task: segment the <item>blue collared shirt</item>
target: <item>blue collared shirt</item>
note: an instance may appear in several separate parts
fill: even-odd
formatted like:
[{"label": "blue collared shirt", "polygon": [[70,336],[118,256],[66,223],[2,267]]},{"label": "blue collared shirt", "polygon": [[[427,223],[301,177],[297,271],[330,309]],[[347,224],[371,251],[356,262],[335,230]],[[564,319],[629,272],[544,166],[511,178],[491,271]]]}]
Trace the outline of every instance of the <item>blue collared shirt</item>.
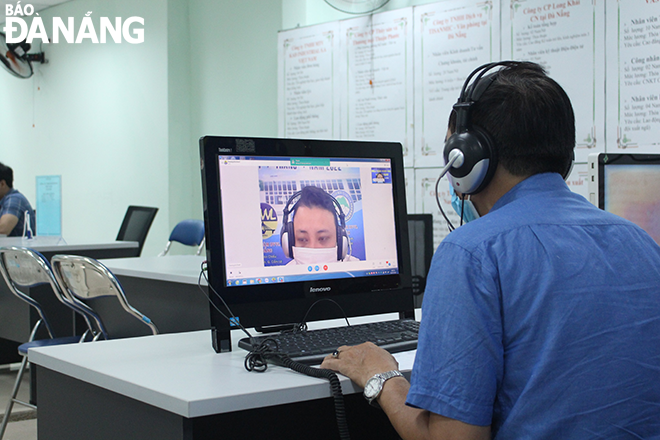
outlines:
[{"label": "blue collared shirt", "polygon": [[623,219],[600,210],[569,189],[558,173],[530,176],[502,197],[488,214],[455,230],[445,238],[435,253],[424,296],[419,342],[407,404],[474,425],[491,425],[494,439],[513,439],[658,438],[660,434],[660,247],[639,227]]},{"label": "blue collared shirt", "polygon": [[30,224],[33,232],[36,233],[36,221],[34,212],[27,198],[15,189],[12,188],[0,201],[0,217],[6,214],[10,214],[16,216],[18,220],[17,224],[7,236],[22,236],[23,232],[25,217],[25,212],[28,211],[30,218]]}]

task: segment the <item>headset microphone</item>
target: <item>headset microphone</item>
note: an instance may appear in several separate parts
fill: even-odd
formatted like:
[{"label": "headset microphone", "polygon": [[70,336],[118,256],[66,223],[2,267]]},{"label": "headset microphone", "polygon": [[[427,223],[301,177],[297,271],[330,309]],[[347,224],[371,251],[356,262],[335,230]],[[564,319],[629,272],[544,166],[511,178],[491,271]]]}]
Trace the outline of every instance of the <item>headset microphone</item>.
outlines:
[{"label": "headset microphone", "polygon": [[454,230],[454,226],[453,226],[448,218],[445,213],[440,202],[439,195],[439,183],[441,180],[452,167],[457,168],[463,165],[464,161],[464,156],[462,152],[458,149],[454,149],[449,152],[446,165],[440,172],[437,180],[435,186],[435,196],[436,202],[441,213],[447,222],[450,232]]},{"label": "headset microphone", "polygon": [[438,181],[452,168],[460,168],[464,163],[465,157],[462,151],[458,149],[452,149],[448,154],[447,162],[444,168],[441,169]]}]

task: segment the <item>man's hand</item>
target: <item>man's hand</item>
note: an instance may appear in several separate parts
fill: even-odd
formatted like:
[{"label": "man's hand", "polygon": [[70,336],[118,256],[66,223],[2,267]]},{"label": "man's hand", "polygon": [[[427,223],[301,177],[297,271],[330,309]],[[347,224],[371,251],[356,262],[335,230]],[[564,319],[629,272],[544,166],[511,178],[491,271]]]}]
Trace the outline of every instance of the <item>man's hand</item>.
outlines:
[{"label": "man's hand", "polygon": [[348,377],[359,386],[363,388],[368,380],[375,374],[398,369],[398,363],[394,357],[386,351],[370,342],[368,342],[355,346],[343,346],[338,348],[339,354],[335,357],[332,355],[327,356],[320,367],[336,371]]}]

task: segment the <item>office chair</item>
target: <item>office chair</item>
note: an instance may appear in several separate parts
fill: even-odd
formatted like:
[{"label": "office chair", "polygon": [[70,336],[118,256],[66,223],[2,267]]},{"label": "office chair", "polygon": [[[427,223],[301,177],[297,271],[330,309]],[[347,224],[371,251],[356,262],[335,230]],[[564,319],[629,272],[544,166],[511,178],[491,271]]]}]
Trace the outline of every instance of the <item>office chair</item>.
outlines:
[{"label": "office chair", "polygon": [[159,208],[130,205],[128,208],[123,220],[116,239],[118,241],[135,241],[139,243],[137,256],[141,255],[143,246],[150,228]]},{"label": "office chair", "polygon": [[415,307],[421,306],[424,291],[428,272],[434,252],[433,235],[433,218],[431,214],[408,214],[408,220],[410,251],[412,267],[413,294],[415,295]]},{"label": "office chair", "polygon": [[[23,292],[20,288],[27,289],[49,283],[56,295],[60,293],[59,287],[47,260],[39,253],[27,248],[13,247],[2,247],[0,251],[0,270],[10,292],[36,310],[40,318],[33,327],[27,342],[19,346],[18,350],[22,358],[11,395],[0,427],[0,440],[3,438],[13,407],[16,403],[36,410],[36,405],[19,400],[17,397],[21,382],[28,363],[28,350],[35,347],[50,346],[82,342],[86,335],[80,336],[72,336],[56,338],[41,305],[27,293]],[[36,340],[37,331],[42,325],[46,328],[49,339]]]},{"label": "office chair", "polygon": [[188,246],[198,246],[196,253],[196,255],[200,255],[205,242],[205,226],[202,220],[188,219],[180,222],[175,226],[171,233],[165,248],[158,256],[163,256],[167,254],[173,241],[181,243]]},{"label": "office chair", "polygon": [[98,313],[90,317],[94,322],[97,331],[101,333],[104,339],[110,339],[116,337],[121,337],[121,331],[114,332],[110,325],[111,319],[108,315],[103,319],[100,309],[89,307],[88,302],[93,299],[115,297],[124,311],[148,327],[153,335],[158,334],[157,326],[146,316],[129,304],[123,289],[115,276],[108,268],[98,261],[88,257],[68,255],[54,255],[51,260],[54,275],[62,291],[69,301],[76,304],[80,307],[87,306]]}]

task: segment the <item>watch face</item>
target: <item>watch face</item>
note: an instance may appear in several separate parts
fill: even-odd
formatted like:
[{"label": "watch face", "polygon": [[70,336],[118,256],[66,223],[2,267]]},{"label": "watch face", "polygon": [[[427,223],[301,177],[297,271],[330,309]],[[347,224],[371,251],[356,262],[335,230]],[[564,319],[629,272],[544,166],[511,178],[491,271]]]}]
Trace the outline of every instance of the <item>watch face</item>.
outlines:
[{"label": "watch face", "polygon": [[382,388],[382,382],[380,378],[376,377],[372,377],[366,382],[364,390],[364,396],[369,399],[374,398],[379,394]]}]

